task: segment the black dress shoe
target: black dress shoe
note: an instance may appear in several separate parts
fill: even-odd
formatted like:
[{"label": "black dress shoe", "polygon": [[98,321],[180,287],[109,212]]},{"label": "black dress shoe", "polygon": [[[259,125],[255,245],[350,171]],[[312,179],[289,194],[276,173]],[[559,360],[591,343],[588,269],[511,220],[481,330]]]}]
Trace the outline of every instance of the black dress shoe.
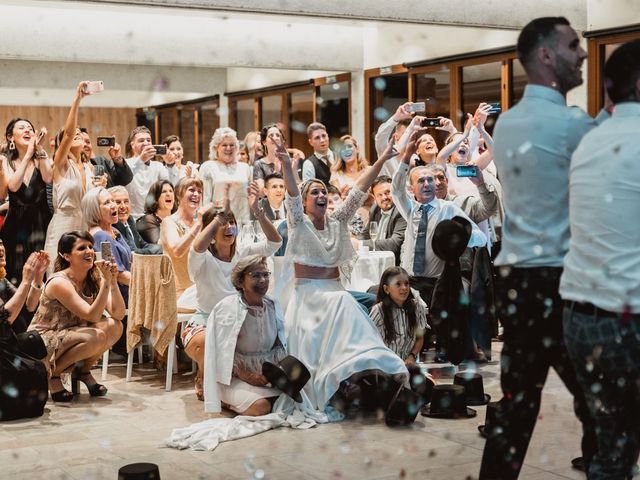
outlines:
[{"label": "black dress shoe", "polygon": [[583,457],[581,456],[575,458],[571,460],[571,464],[573,469],[584,472],[585,471]]}]

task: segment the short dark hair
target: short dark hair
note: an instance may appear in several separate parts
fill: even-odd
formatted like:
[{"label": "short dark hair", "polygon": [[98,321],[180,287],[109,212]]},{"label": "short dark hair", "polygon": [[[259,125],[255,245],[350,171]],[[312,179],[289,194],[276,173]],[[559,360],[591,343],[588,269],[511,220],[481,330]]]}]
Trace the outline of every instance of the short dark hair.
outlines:
[{"label": "short dark hair", "polygon": [[85,127],[80,127],[79,129],[81,133],[89,134],[87,133],[89,133],[87,128]]},{"label": "short dark hair", "polygon": [[[147,214],[154,214],[158,211],[159,207],[159,199],[162,193],[164,185],[169,185],[174,191],[174,198],[175,200],[175,190],[173,184],[168,180],[158,180],[152,184],[149,190],[145,200],[144,211]],[[174,200],[174,207],[172,213],[177,209],[177,202]]]},{"label": "short dark hair", "polygon": [[569,21],[564,17],[541,17],[533,20],[526,25],[522,30],[519,35],[516,49],[518,58],[526,71],[531,63],[532,57],[536,50],[542,42],[548,39],[552,39],[556,34],[556,25],[570,25]]},{"label": "short dark hair", "polygon": [[607,61],[604,68],[604,84],[607,90],[609,97],[613,103],[617,103],[632,99],[632,101],[636,84],[640,78],[640,67],[638,60],[640,57],[640,39],[636,39],[625,43],[616,49],[611,55]]},{"label": "short dark hair", "polygon": [[268,175],[264,178],[264,182],[265,188],[271,180],[276,179],[284,180],[284,179],[283,175],[277,172],[275,172]]},{"label": "short dark hair", "polygon": [[177,141],[180,142],[180,137],[174,134],[171,134],[164,138],[163,142],[162,143],[168,147],[173,143]]},{"label": "short dark hair", "polygon": [[135,138],[137,134],[143,133],[151,135],[151,131],[145,126],[136,126],[130,133],[126,141],[125,150],[127,157],[133,156],[133,150],[131,144]]},{"label": "short dark hair", "polygon": [[341,195],[341,193],[340,191],[335,185],[331,184],[327,184],[327,194],[336,194]]},{"label": "short dark hair", "polygon": [[307,126],[307,135],[309,139],[311,138],[314,131],[318,130],[322,130],[327,131],[327,129],[325,125],[319,122],[313,122]]},{"label": "short dark hair", "polygon": [[374,179],[374,180],[371,185],[371,191],[373,194],[373,190],[377,185],[385,183],[392,183],[392,178],[386,175],[381,175]]}]

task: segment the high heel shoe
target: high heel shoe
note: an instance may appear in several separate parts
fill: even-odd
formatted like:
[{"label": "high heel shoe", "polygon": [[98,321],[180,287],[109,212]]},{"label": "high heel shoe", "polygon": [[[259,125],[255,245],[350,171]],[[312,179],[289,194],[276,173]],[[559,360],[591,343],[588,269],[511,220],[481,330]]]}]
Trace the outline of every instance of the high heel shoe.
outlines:
[{"label": "high heel shoe", "polygon": [[91,377],[91,372],[82,372],[77,369],[73,371],[72,380],[72,391],[73,395],[79,394],[79,382],[82,382],[86,387],[89,392],[90,396],[94,397],[99,396],[105,396],[109,390],[105,386],[96,382],[94,378],[94,383],[89,383],[86,378]]},{"label": "high heel shoe", "polygon": [[[74,394],[65,389],[63,385],[61,390],[54,392],[50,390],[51,397],[54,402],[62,402],[67,403],[72,401]],[[51,380],[60,380],[59,376],[55,377],[51,377]]]}]

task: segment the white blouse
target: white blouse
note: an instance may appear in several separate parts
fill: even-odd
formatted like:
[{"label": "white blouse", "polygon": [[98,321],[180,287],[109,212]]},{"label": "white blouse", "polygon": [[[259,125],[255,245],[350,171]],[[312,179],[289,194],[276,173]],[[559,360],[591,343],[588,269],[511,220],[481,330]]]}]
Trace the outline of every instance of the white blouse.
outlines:
[{"label": "white blouse", "polygon": [[290,197],[287,192],[285,199],[286,205],[289,237],[285,254],[292,262],[304,265],[329,268],[339,267],[355,258],[356,254],[352,246],[348,226],[349,221],[355,214],[357,210],[366,200],[368,195],[354,185],[344,203],[335,211],[325,216],[324,230],[317,230],[310,219],[304,213],[301,195]]}]

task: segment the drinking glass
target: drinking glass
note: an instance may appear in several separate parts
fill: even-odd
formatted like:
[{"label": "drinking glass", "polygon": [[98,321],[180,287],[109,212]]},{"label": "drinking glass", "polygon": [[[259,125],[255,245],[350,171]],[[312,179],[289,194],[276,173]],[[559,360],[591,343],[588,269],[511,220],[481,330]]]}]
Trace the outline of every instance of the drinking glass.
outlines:
[{"label": "drinking glass", "polygon": [[374,221],[370,221],[372,222],[369,222],[369,231],[370,237],[372,241],[372,251],[375,251],[375,242],[377,238],[378,234],[378,223]]}]

